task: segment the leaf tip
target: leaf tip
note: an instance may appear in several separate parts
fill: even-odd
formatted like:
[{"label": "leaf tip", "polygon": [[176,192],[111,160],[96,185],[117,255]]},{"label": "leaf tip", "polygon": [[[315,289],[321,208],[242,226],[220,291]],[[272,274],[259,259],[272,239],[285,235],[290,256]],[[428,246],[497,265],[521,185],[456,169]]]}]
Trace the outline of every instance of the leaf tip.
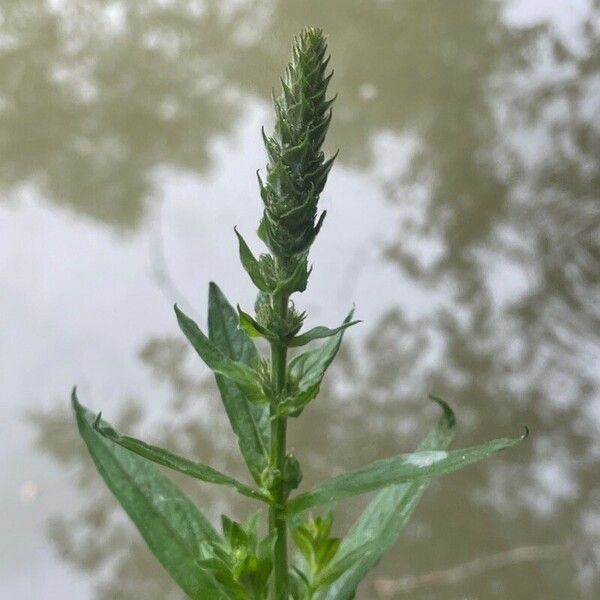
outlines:
[{"label": "leaf tip", "polygon": [[442,408],[443,414],[449,428],[453,428],[456,423],[456,418],[454,412],[448,403],[436,395],[429,393],[428,398],[435,402]]},{"label": "leaf tip", "polygon": [[[209,302],[209,307],[211,302],[224,300],[224,296],[223,293],[216,282],[210,280],[209,285],[209,296],[208,294]],[[210,309],[209,312],[210,314]]]},{"label": "leaf tip", "polygon": [[173,306],[174,311],[179,322],[185,315],[184,314],[179,307],[177,303],[176,302]]},{"label": "leaf tip", "polygon": [[73,407],[75,410],[79,409],[81,405],[80,404],[77,395],[77,386],[72,387],[71,396],[71,403]]}]

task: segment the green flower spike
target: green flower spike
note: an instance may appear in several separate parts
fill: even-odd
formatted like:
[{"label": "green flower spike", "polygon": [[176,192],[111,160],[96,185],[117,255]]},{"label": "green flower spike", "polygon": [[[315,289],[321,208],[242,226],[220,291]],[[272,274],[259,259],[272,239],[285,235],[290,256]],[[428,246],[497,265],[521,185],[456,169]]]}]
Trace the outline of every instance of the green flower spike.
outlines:
[{"label": "green flower spike", "polygon": [[326,99],[327,87],[334,72],[327,73],[328,58],[326,41],[321,30],[308,27],[295,38],[291,60],[281,81],[282,89],[280,96],[274,99],[276,121],[274,133],[269,137],[263,132],[263,137],[268,156],[267,174],[264,182],[259,178],[264,211],[258,232],[261,238],[272,252],[283,272],[284,277],[289,277],[303,262],[305,274],[308,251],[323,222],[325,211],[317,218],[318,201],[336,156],[326,159],[321,149],[332,117],[331,105],[336,98]]}]

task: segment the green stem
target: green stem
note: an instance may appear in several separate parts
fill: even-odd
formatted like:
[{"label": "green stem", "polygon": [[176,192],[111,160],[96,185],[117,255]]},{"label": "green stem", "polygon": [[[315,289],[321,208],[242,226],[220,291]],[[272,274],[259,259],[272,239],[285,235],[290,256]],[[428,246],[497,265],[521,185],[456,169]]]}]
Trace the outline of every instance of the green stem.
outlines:
[{"label": "green stem", "polygon": [[[273,557],[273,600],[289,600],[288,587],[287,528],[286,507],[286,499],[280,478],[277,485],[272,491],[275,501],[269,510],[269,524],[270,530],[276,529],[276,538]],[[271,405],[271,416],[275,415],[279,393],[285,388],[287,365],[287,344],[279,339],[271,343],[272,375],[272,381],[275,397]],[[283,476],[286,454],[287,421],[284,416],[271,420],[271,437],[270,460],[271,464]],[[284,322],[287,315],[288,296],[273,296],[273,307],[279,314]]]}]

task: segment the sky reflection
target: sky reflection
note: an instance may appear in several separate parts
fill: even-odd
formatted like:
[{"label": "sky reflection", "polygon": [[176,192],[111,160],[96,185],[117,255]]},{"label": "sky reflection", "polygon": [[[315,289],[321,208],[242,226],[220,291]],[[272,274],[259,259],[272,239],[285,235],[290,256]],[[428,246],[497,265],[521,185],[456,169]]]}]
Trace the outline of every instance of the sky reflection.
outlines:
[{"label": "sky reflection", "polygon": [[[405,537],[379,567],[375,578],[420,574],[524,545],[565,545],[566,558],[520,564],[478,575],[464,582],[410,592],[413,599],[512,598],[596,598],[600,589],[600,498],[598,429],[600,424],[600,250],[599,11],[598,3],[581,1],[559,10],[541,2],[439,1],[294,2],[44,2],[8,0],[0,10],[0,260],[2,335],[2,429],[5,451],[15,458],[4,479],[1,592],[10,597],[37,597],[43,583],[53,598],[180,598],[89,468],[65,404],[71,384],[79,382],[82,399],[128,430],[237,474],[243,471],[212,383],[178,336],[169,304],[180,300],[204,323],[207,281],[216,278],[230,298],[250,307],[253,295],[237,264],[232,227],[236,223],[254,245],[260,206],[253,172],[265,162],[258,129],[272,122],[267,103],[286,56],[291,34],[309,21],[328,31],[336,74],[331,88],[340,93],[329,145],[342,150],[324,199],[329,218],[315,252],[312,288],[299,300],[314,320],[335,324],[354,301],[365,324],[353,330],[319,400],[291,430],[292,442],[305,465],[306,483],[413,446],[435,416],[425,399],[430,390],[454,402],[460,423],[458,445],[516,432],[527,422],[534,433],[522,447],[432,485]],[[249,506],[219,489],[185,484],[211,518],[226,509],[242,516]],[[348,527],[362,503],[346,503],[337,527]],[[23,502],[18,491],[31,481],[41,492],[32,502]],[[371,580],[360,593],[365,600],[375,593]]]}]

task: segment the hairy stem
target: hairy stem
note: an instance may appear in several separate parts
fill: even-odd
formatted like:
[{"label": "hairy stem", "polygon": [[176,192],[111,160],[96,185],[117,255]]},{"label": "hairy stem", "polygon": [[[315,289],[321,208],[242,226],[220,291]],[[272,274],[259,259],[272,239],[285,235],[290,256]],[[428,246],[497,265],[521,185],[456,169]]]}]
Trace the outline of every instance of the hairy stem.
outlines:
[{"label": "hairy stem", "polygon": [[[273,492],[275,502],[269,509],[269,525],[271,532],[274,528],[277,533],[274,547],[273,564],[273,600],[288,600],[288,575],[287,542],[286,498],[283,489],[281,476]],[[274,416],[278,399],[285,386],[287,363],[287,344],[279,339],[271,343],[272,375],[272,383],[275,394],[271,406],[271,416]],[[271,440],[270,457],[271,465],[283,476],[286,454],[286,438],[287,420],[284,416],[273,420],[271,424]],[[273,307],[284,321],[287,315],[288,297],[284,295],[274,295],[273,300]]]}]

